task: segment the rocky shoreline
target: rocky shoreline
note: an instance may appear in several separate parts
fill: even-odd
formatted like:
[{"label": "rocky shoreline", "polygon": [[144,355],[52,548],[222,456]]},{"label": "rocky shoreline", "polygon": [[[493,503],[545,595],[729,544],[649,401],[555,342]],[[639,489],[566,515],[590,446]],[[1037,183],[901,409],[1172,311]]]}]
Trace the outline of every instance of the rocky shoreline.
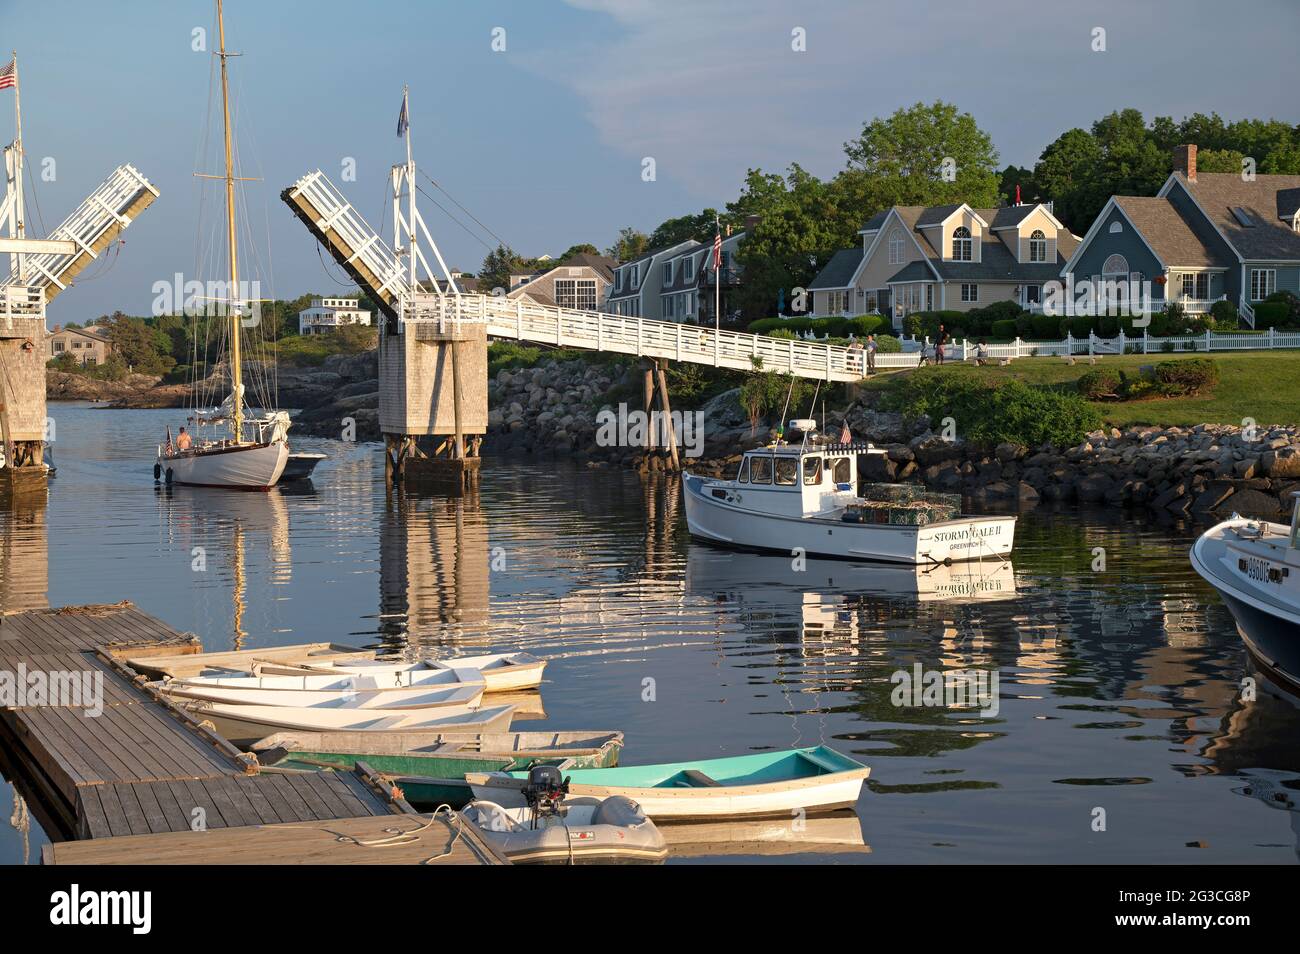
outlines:
[{"label": "rocky shoreline", "polygon": [[[1235,426],[1135,427],[1092,432],[1078,447],[1003,445],[986,449],[947,439],[897,413],[879,412],[859,400],[841,412],[830,412],[825,427],[833,434],[846,422],[855,438],[872,442],[886,454],[861,457],[861,477],[873,481],[922,482],[932,489],[961,494],[985,505],[1026,507],[1045,502],[1141,507],[1176,514],[1233,512],[1271,517],[1291,509],[1290,493],[1300,489],[1300,426],[1256,427],[1252,435]],[[664,469],[663,456],[600,438],[600,412],[641,408],[641,370],[635,363],[552,359],[531,367],[499,370],[489,383],[489,427],[484,455],[573,458],[593,466],[621,466],[647,471]],[[320,367],[280,369],[279,392],[283,406],[302,409],[294,416],[295,434],[340,438],[349,419],[358,441],[379,440],[377,353],[331,356]],[[767,440],[774,420],[751,428],[734,389],[717,395],[698,408],[676,408],[700,413],[704,425],[701,452],[685,462],[693,472],[709,474],[733,474],[743,451]],[[128,382],[103,382],[49,370],[46,383],[50,400],[111,400],[113,407],[176,407],[184,405],[185,386],[157,386],[157,380],[134,375]]]}]

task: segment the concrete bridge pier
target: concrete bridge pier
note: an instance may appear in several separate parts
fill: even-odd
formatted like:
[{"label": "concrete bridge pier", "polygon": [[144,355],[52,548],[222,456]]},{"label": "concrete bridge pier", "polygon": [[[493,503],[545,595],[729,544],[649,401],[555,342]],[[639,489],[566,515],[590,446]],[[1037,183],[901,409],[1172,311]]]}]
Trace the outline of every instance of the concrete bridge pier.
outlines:
[{"label": "concrete bridge pier", "polygon": [[384,329],[379,342],[379,419],[385,442],[385,476],[391,486],[403,485],[406,489],[458,490],[477,485],[481,459],[478,452],[487,429],[487,328],[481,323],[451,321],[447,322],[407,322],[396,331]]},{"label": "concrete bridge pier", "polygon": [[43,458],[47,414],[45,385],[46,333],[43,314],[27,316],[8,313],[0,317],[0,438],[3,449],[3,461],[0,465],[0,493],[16,493],[45,490],[47,471]]}]

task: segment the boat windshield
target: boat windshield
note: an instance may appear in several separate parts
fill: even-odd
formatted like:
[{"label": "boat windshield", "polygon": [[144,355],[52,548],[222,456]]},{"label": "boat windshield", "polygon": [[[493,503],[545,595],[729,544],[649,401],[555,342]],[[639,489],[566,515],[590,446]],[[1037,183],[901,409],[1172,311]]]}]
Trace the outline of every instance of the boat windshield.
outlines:
[{"label": "boat windshield", "polygon": [[840,457],[834,459],[831,465],[833,479],[836,484],[847,484],[851,483],[851,459],[847,457]]},{"label": "boat windshield", "polygon": [[768,484],[772,483],[772,458],[764,456],[750,457],[750,483]]},{"label": "boat windshield", "polygon": [[776,458],[775,469],[776,483],[780,485],[795,485],[797,481],[798,467],[796,459],[790,457]]}]

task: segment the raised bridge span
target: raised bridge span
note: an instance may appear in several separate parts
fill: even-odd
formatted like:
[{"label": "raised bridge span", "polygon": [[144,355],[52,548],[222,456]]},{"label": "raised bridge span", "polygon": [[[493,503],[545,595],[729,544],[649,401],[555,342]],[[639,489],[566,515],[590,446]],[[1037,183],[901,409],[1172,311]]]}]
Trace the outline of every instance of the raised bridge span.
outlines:
[{"label": "raised bridge span", "polygon": [[[448,290],[409,292],[408,263],[373,230],[320,170],[308,174],[282,193],[282,198],[336,260],[389,317],[404,324],[436,324],[444,331],[458,324],[484,325],[489,337],[707,365],[745,371],[760,369],[825,381],[858,381],[862,375],[862,354],[841,346],[722,330],[704,326],[547,306],[498,296],[459,292],[451,281]],[[916,365],[916,356],[879,354],[876,363],[885,368],[896,358],[904,366]],[[434,255],[438,254],[431,238],[427,238]]]}]

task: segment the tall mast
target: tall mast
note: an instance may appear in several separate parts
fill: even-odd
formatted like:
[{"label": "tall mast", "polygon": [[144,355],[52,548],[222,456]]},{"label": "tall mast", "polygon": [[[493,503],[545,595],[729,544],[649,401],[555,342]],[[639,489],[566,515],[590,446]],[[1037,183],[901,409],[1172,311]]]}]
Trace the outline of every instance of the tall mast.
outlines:
[{"label": "tall mast", "polygon": [[232,379],[232,395],[233,413],[232,432],[236,441],[242,440],[243,409],[241,396],[242,380],[240,331],[241,323],[241,308],[236,302],[239,288],[238,277],[233,165],[232,160],[232,140],[227,75],[227,59],[230,54],[226,52],[222,0],[217,0],[221,69],[221,78],[224,127],[225,172],[230,279],[229,295]]}]

